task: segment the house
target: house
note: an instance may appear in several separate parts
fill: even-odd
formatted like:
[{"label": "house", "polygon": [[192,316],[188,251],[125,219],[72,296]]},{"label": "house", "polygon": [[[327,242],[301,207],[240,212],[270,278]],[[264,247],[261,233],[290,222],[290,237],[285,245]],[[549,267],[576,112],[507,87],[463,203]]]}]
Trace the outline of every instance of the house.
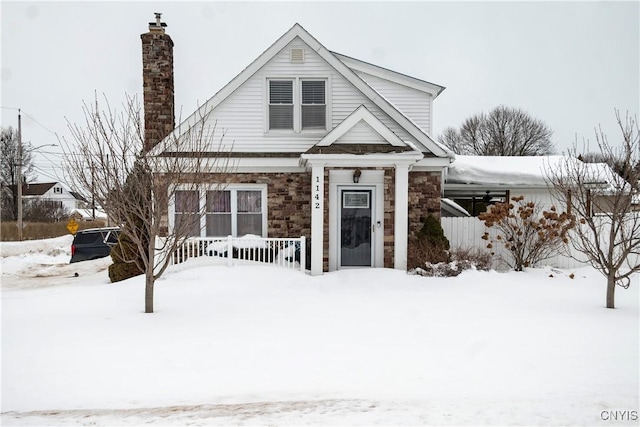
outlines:
[{"label": "house", "polygon": [[[580,162],[579,168],[584,174],[584,180],[599,189],[598,194],[599,200],[593,203],[592,213],[596,214],[607,206],[606,200],[608,188],[612,186],[620,188],[625,185],[624,180],[605,163],[583,163],[576,158],[557,155],[543,156],[480,156],[458,155],[453,163],[447,168],[444,183],[443,200],[450,200],[465,210],[472,216],[476,216],[485,211],[488,205],[508,200],[516,196],[523,196],[526,200],[535,202],[545,211],[554,205],[561,210],[566,210],[567,206],[558,206],[550,187],[548,176],[553,171],[559,171],[566,168],[566,162]],[[445,216],[468,216],[463,213]]]},{"label": "house", "polygon": [[48,183],[25,183],[22,188],[23,202],[26,205],[35,201],[42,202],[54,209],[59,209],[68,212],[78,207],[78,200],[74,194],[68,190],[59,182],[50,182]]},{"label": "house", "polygon": [[[173,98],[173,43],[158,15],[142,37],[146,148],[155,156],[189,156],[185,153],[170,152],[167,140],[183,135],[181,130],[196,124],[208,111],[207,123],[225,131],[225,139],[233,142],[233,148],[225,147],[236,167],[231,182],[221,194],[203,187],[197,195],[184,195],[168,205],[168,228],[172,227],[176,215],[186,211],[182,201],[194,196],[204,204],[209,198],[208,211],[201,221],[200,236],[217,236],[254,234],[266,237],[289,237],[306,236],[311,241],[311,274],[351,267],[382,267],[406,269],[409,236],[418,231],[429,214],[439,217],[443,172],[456,156],[449,149],[432,138],[433,101],[445,90],[442,86],[328,50],[299,24],[293,26],[186,120],[175,128]],[[215,184],[217,177],[213,173],[207,180]]]}]

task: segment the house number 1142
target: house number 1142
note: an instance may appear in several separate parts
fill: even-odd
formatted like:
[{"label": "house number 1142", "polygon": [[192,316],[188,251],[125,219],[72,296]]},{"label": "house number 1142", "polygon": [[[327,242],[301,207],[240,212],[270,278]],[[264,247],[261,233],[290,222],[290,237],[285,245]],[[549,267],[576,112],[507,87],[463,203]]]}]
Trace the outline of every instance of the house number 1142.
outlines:
[{"label": "house number 1142", "polygon": [[313,196],[314,209],[320,209],[320,178],[321,177],[317,176],[315,178]]}]

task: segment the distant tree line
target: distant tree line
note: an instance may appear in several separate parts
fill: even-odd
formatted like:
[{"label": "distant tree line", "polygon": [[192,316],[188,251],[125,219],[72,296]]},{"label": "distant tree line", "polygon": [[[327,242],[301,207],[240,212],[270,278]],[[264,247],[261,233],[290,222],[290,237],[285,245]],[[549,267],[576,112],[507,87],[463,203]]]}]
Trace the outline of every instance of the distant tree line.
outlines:
[{"label": "distant tree line", "polygon": [[450,127],[446,128],[440,137],[441,141],[457,154],[466,155],[499,156],[540,156],[554,153],[555,147],[551,139],[553,132],[543,121],[532,117],[521,109],[503,106],[498,106],[487,114],[483,112],[467,118],[459,128]]}]

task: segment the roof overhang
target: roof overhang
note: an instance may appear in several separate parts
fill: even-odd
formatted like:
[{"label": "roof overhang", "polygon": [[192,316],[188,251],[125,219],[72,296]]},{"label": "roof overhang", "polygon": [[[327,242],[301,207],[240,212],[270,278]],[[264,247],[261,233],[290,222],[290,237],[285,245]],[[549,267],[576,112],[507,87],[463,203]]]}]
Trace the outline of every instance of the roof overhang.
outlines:
[{"label": "roof overhang", "polygon": [[300,165],[308,169],[315,166],[332,167],[389,167],[405,165],[410,167],[423,157],[422,153],[414,151],[409,152],[376,154],[366,154],[362,155],[350,154],[302,154],[300,157]]},{"label": "roof overhang", "polygon": [[429,94],[435,99],[446,87],[423,80],[419,79],[382,67],[360,60],[335,52],[331,52],[346,65],[353,70],[359,71],[383,79],[421,91]]}]

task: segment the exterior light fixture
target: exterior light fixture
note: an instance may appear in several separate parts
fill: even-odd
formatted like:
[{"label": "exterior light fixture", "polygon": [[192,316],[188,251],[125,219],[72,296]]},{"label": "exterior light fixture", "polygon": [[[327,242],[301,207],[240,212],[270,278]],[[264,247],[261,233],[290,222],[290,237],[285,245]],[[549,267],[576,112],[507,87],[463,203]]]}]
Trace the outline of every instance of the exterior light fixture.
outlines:
[{"label": "exterior light fixture", "polygon": [[361,174],[361,170],[358,168],[354,171],[353,178],[353,182],[357,184],[359,182]]}]

